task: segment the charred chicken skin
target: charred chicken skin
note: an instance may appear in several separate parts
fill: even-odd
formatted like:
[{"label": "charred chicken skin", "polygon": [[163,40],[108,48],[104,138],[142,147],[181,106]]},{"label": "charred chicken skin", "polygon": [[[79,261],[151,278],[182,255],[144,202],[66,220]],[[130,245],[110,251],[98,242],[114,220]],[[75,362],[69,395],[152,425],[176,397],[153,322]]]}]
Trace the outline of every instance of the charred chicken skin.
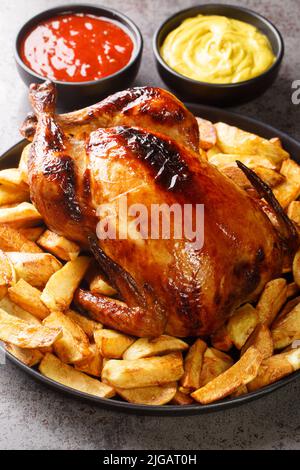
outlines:
[{"label": "charred chicken skin", "polygon": [[[77,290],[75,300],[78,306],[88,312],[90,316],[108,326],[136,336],[157,336],[165,332],[179,337],[208,335],[212,333],[242,304],[256,298],[267,282],[281,273],[284,254],[289,248],[289,241],[296,238],[292,225],[284,215],[265,186],[249,170],[247,175],[268,200],[274,203],[279,221],[286,231],[280,235],[263,211],[257,199],[251,197],[205,160],[201,159],[198,152],[199,137],[196,119],[172,94],[157,88],[137,88],[118,93],[91,107],[64,115],[55,115],[55,86],[49,82],[39,85],[31,85],[30,96],[35,115],[28,118],[23,125],[23,134],[33,140],[28,161],[29,182],[32,200],[50,229],[90,249],[99,263],[101,269],[126,304],[119,305],[112,300],[82,289]],[[149,210],[152,204],[204,205],[204,245],[196,249],[189,239],[155,239],[129,236],[125,238],[99,240],[95,234],[98,221],[97,208],[104,204],[114,207],[125,193],[128,205],[143,203]],[[117,219],[117,231],[122,231],[122,221]]]}]

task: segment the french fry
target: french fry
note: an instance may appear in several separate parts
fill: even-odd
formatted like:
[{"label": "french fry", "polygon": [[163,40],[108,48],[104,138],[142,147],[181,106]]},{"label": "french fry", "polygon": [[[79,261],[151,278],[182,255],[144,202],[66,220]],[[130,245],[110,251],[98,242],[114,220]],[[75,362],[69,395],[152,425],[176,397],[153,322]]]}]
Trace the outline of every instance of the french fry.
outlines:
[{"label": "french fry", "polygon": [[202,369],[200,379],[200,386],[204,386],[232,366],[234,362],[230,356],[216,349],[212,348],[207,348],[204,354]]},{"label": "french fry", "polygon": [[233,344],[233,343],[228,333],[226,325],[224,325],[218,329],[211,337],[211,342],[213,347],[222,351],[227,352],[232,348]]},{"label": "french fry", "polygon": [[38,364],[39,364],[43,357],[43,354],[37,349],[23,349],[19,347],[9,343],[6,343],[5,346],[6,350],[20,361],[29,367],[33,367]]},{"label": "french fry", "polygon": [[300,286],[300,251],[299,249],[295,256],[293,262],[293,274],[294,280],[299,288]]},{"label": "french fry", "polygon": [[299,227],[300,227],[300,201],[293,201],[289,204],[287,213],[289,218]]},{"label": "french fry", "polygon": [[282,349],[286,347],[292,343],[294,339],[300,339],[300,297],[291,301],[286,305],[282,312],[272,325],[271,331],[275,349]]},{"label": "french fry", "polygon": [[184,373],[180,381],[182,387],[193,390],[198,389],[200,386],[201,373],[204,354],[207,347],[206,343],[200,339],[197,339],[193,345],[190,348],[185,358],[184,363]]},{"label": "french fry", "polygon": [[33,227],[40,224],[42,221],[42,217],[31,203],[23,202],[14,207],[0,208],[0,224],[6,224],[12,227],[17,229],[23,227]]},{"label": "french fry", "polygon": [[32,324],[17,318],[0,309],[0,339],[6,343],[10,343],[21,348],[32,349],[47,347],[51,346],[54,342],[60,338],[62,334],[62,328],[49,328],[45,326]]},{"label": "french fry", "polygon": [[182,355],[178,352],[158,357],[154,357],[132,360],[115,360],[113,359],[106,362],[102,371],[102,381],[115,387],[128,389],[160,385],[179,380],[184,373]]},{"label": "french fry", "polygon": [[134,343],[135,339],[129,336],[113,330],[107,329],[99,329],[94,332],[94,339],[97,346],[102,356],[106,358],[115,359],[121,358],[124,352],[129,348],[132,343]]},{"label": "french fry", "polygon": [[15,284],[16,280],[16,275],[14,267],[7,255],[2,251],[0,249],[0,298],[2,298],[7,294],[7,290],[9,286]]},{"label": "french fry", "polygon": [[102,366],[103,359],[96,345],[97,344],[92,343],[89,348],[90,350],[90,356],[75,364],[75,369],[79,370],[89,375],[99,377],[101,376]]},{"label": "french fry", "polygon": [[182,406],[187,405],[193,404],[194,401],[190,396],[183,393],[179,390],[177,390],[177,391],[171,402],[171,404],[178,405]]},{"label": "french fry", "polygon": [[117,291],[105,281],[104,277],[100,274],[97,274],[91,279],[90,284],[90,291],[93,293],[99,294],[107,296],[113,296],[117,294]]},{"label": "french fry", "polygon": [[242,385],[236,389],[231,395],[231,398],[236,398],[244,395],[248,393],[248,390],[246,385]]},{"label": "french fry", "polygon": [[28,240],[20,231],[13,228],[7,225],[0,225],[0,249],[4,251],[35,253],[42,253],[42,250],[34,243]]},{"label": "french fry", "polygon": [[[221,168],[222,173],[231,179],[237,185],[245,190],[248,190],[252,188],[252,186],[245,174],[237,167],[235,163],[231,166],[226,166],[223,168]],[[236,155],[235,158],[236,160]]]},{"label": "french fry", "polygon": [[90,258],[81,256],[73,260],[68,262],[58,271],[53,274],[48,281],[42,293],[41,299],[50,310],[58,310],[63,311],[69,308],[75,291],[79,285],[90,263]]},{"label": "french fry", "polygon": [[16,187],[1,185],[0,186],[0,206],[15,204],[18,204],[29,200],[29,191],[24,189],[22,190]]},{"label": "french fry", "polygon": [[236,310],[234,314],[230,318],[227,325],[227,329],[229,336],[237,349],[241,349],[257,325],[259,321],[258,313],[254,307],[250,304],[245,304],[245,305]]},{"label": "french fry", "polygon": [[29,154],[31,147],[31,143],[27,145],[23,149],[19,163],[18,169],[19,169],[22,181],[23,181],[28,184],[28,160]]},{"label": "french fry", "polygon": [[217,145],[224,153],[240,155],[257,155],[259,162],[261,158],[267,158],[275,168],[274,169],[280,169],[283,162],[289,158],[289,154],[279,146],[272,142],[254,134],[247,132],[235,127],[234,127],[221,122],[214,124],[217,132]]},{"label": "french fry", "polygon": [[9,314],[29,323],[36,325],[40,325],[42,323],[35,316],[28,312],[23,309],[11,301],[8,296],[5,296],[0,302],[0,309],[2,309]]},{"label": "french fry", "polygon": [[280,138],[278,137],[273,137],[275,138],[271,138],[270,141],[272,143],[275,145],[276,145],[281,148],[283,148],[283,146]]},{"label": "french fry", "polygon": [[264,166],[258,166],[254,168],[255,173],[267,184],[272,188],[274,188],[285,181],[285,177],[283,175],[276,171],[272,169],[263,167]]},{"label": "french fry", "polygon": [[259,368],[257,376],[247,385],[249,391],[251,392],[273,383],[290,374],[295,371],[300,369],[300,348],[276,355],[264,360]]},{"label": "french fry", "polygon": [[267,283],[261,295],[256,308],[259,317],[259,321],[269,326],[271,324],[286,301],[287,299],[287,284],[286,280],[282,278],[278,278],[271,281]]},{"label": "french fry", "polygon": [[[40,226],[38,227],[20,228],[19,231],[19,233],[26,237],[26,239],[31,241],[35,243],[45,230],[45,228],[44,226]],[[15,251],[23,251],[21,250],[12,250]],[[41,252],[43,251],[39,249],[40,253]],[[22,250],[25,251],[31,251],[29,250]],[[37,245],[36,246],[38,249]]]},{"label": "french fry", "polygon": [[53,255],[46,253],[30,253],[8,252],[7,255],[11,261],[15,269],[17,275],[17,279],[22,279],[34,287],[43,288],[54,273],[61,268],[61,264]]},{"label": "french fry", "polygon": [[280,173],[285,176],[286,180],[274,189],[274,194],[277,199],[283,208],[287,208],[291,202],[297,199],[300,195],[300,167],[293,159],[289,159],[284,161],[281,168]]},{"label": "french fry", "polygon": [[224,398],[233,393],[240,387],[249,383],[256,377],[263,358],[260,352],[253,347],[250,347],[240,359],[230,368],[208,383],[203,387],[190,394],[194,399],[202,404],[208,404]]},{"label": "french fry", "polygon": [[293,283],[288,284],[287,289],[287,298],[288,298],[296,296],[299,293],[300,289],[300,288],[295,282],[291,282]]},{"label": "french fry", "polygon": [[94,337],[94,332],[98,330],[103,328],[102,324],[88,318],[78,313],[73,310],[69,309],[65,313],[67,317],[68,317],[76,323],[81,327],[88,337],[89,339],[93,339]]},{"label": "french fry", "polygon": [[77,323],[74,322],[68,317],[62,313],[57,311],[52,313],[43,320],[43,325],[44,325],[50,328],[61,328],[63,333],[59,339],[54,343],[54,350],[57,356],[65,363],[74,363],[81,362],[91,356],[90,345],[87,336]]},{"label": "french fry", "polygon": [[214,126],[210,121],[197,117],[196,119],[198,124],[199,130],[199,143],[200,149],[207,150],[208,150],[215,146],[217,141],[217,137],[216,130]]},{"label": "french fry", "polygon": [[[235,166],[237,160],[241,162],[249,168],[254,170],[257,166],[258,162],[258,157],[254,154],[244,154],[222,153],[217,153],[208,157],[208,160],[211,164],[217,166],[222,172],[225,168]],[[272,170],[276,170],[276,166],[273,161],[264,156],[260,156],[259,161],[260,165],[268,169]]]},{"label": "french fry", "polygon": [[162,335],[154,339],[144,338],[139,338],[124,352],[123,357],[124,359],[129,360],[139,359],[157,355],[169,354],[170,352],[184,351],[188,349],[188,344],[181,340],[177,338],[170,336],[166,335]]},{"label": "french fry", "polygon": [[41,300],[41,292],[36,288],[32,286],[22,279],[20,279],[16,284],[8,289],[8,294],[11,301],[18,305],[25,310],[31,313],[35,316],[41,320],[47,317],[50,313],[49,309],[45,306]]},{"label": "french fry", "polygon": [[28,184],[27,184],[22,180],[22,176],[20,171],[19,168],[7,168],[9,169],[4,169],[0,171],[0,184],[2,185],[9,186],[15,189],[23,190],[28,191]]},{"label": "french fry", "polygon": [[175,395],[177,390],[177,386],[176,382],[172,382],[163,385],[148,387],[130,389],[118,388],[115,389],[118,395],[119,395],[128,402],[138,404],[142,404],[152,406],[164,405],[168,403],[173,399]]},{"label": "french fry", "polygon": [[80,252],[80,247],[75,243],[69,240],[62,236],[60,236],[50,230],[46,230],[40,237],[37,241],[37,244],[43,248],[44,250],[49,252],[61,259],[65,261],[71,261],[76,259]]},{"label": "french fry", "polygon": [[45,376],[64,385],[88,394],[97,396],[103,398],[112,398],[115,394],[114,389],[98,380],[91,377],[75,369],[71,366],[65,364],[52,354],[47,353],[39,365],[40,372]]},{"label": "french fry", "polygon": [[246,342],[241,351],[241,355],[245,354],[246,351],[253,345],[262,355],[264,360],[272,356],[274,348],[273,345],[273,341],[271,333],[268,327],[263,324],[259,324],[255,329]]}]

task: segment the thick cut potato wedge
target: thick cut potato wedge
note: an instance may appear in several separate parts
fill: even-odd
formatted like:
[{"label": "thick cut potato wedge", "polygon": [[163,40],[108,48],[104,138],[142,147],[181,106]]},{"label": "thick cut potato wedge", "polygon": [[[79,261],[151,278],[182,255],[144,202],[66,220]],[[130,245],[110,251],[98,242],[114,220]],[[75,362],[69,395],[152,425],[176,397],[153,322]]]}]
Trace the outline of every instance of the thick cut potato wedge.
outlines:
[{"label": "thick cut potato wedge", "polygon": [[0,249],[4,251],[13,252],[39,253],[42,253],[42,250],[33,242],[28,240],[20,231],[13,228],[7,225],[0,225]]},{"label": "thick cut potato wedge", "polygon": [[43,354],[37,349],[23,349],[19,347],[9,343],[6,343],[5,346],[6,350],[15,357],[23,363],[29,367],[33,367],[38,364],[39,364],[43,357]]},{"label": "thick cut potato wedge", "polygon": [[268,327],[263,324],[259,324],[255,329],[243,347],[241,351],[241,355],[245,354],[246,351],[252,346],[253,346],[262,353],[263,359],[267,359],[273,355],[273,349],[274,351],[272,335]]},{"label": "thick cut potato wedge", "polygon": [[107,283],[101,274],[97,274],[91,279],[90,284],[90,291],[93,293],[99,294],[107,296],[113,296],[117,294],[117,291]]},{"label": "thick cut potato wedge", "polygon": [[253,347],[250,347],[242,357],[230,368],[214,379],[203,387],[192,393],[191,395],[194,399],[202,404],[208,404],[224,398],[233,393],[240,387],[249,383],[257,376],[259,368],[262,362],[263,358],[260,352]]},{"label": "thick cut potato wedge", "polygon": [[259,321],[258,313],[254,307],[250,304],[246,304],[235,311],[233,315],[229,320],[227,326],[227,330],[230,337],[237,349],[241,349],[257,325]]},{"label": "thick cut potato wedge", "polygon": [[47,317],[50,313],[49,309],[45,306],[41,300],[41,292],[36,288],[32,286],[22,279],[20,279],[16,284],[8,289],[8,294],[11,301],[18,305],[25,310],[31,313],[38,318],[42,320]]},{"label": "thick cut potato wedge", "polygon": [[60,312],[53,312],[43,320],[43,325],[44,325],[50,328],[61,328],[63,332],[62,336],[54,343],[54,351],[61,360],[66,363],[74,363],[83,361],[91,356],[90,345],[87,336],[77,323],[74,322],[64,314]]},{"label": "thick cut potato wedge", "polygon": [[132,360],[110,360],[105,363],[102,372],[102,380],[107,383],[115,387],[128,389],[153,386],[160,385],[179,380],[182,376],[184,372],[183,365],[182,354],[178,352],[159,357],[154,357]]},{"label": "thick cut potato wedge", "polygon": [[1,185],[0,186],[0,206],[8,205],[17,204],[24,202],[29,201],[29,190],[22,190],[16,187]]},{"label": "thick cut potato wedge", "polygon": [[39,325],[41,324],[40,320],[33,315],[17,305],[10,300],[8,296],[7,296],[0,300],[0,309],[2,309],[9,314],[17,318],[27,322],[35,325]]},{"label": "thick cut potato wedge", "polygon": [[[35,243],[45,230],[45,228],[44,226],[40,226],[38,227],[20,228],[19,231],[19,233],[26,237],[26,239],[27,239]],[[29,250],[16,250],[16,249],[12,251],[31,251]],[[40,253],[42,250],[38,248],[38,246],[36,245]]]},{"label": "thick cut potato wedge", "polygon": [[73,260],[68,262],[58,271],[51,276],[42,292],[41,299],[50,310],[58,310],[63,311],[69,308],[75,291],[79,285],[90,263],[90,258],[81,256]]},{"label": "thick cut potato wedge", "polygon": [[283,175],[276,171],[272,169],[263,167],[264,166],[258,166],[254,168],[255,173],[267,184],[272,188],[274,188],[285,181],[285,177]]},{"label": "thick cut potato wedge", "polygon": [[15,206],[4,208],[0,208],[0,224],[5,224],[9,225],[14,228],[19,229],[17,228],[33,227],[40,224],[43,221],[41,216],[33,205],[33,204],[27,202],[23,202]]},{"label": "thick cut potato wedge", "polygon": [[295,256],[293,262],[293,273],[294,279],[299,288],[300,286],[300,251],[299,249]]},{"label": "thick cut potato wedge", "polygon": [[291,202],[297,199],[300,195],[300,167],[293,159],[289,159],[283,162],[280,172],[286,179],[285,181],[274,189],[274,194],[277,199],[283,208],[287,209]]},{"label": "thick cut potato wedge", "polygon": [[276,355],[275,355],[263,361],[260,367],[257,375],[247,386],[249,391],[251,392],[273,383],[290,374],[295,371],[300,369],[300,348]]},{"label": "thick cut potato wedge", "polygon": [[288,346],[292,343],[294,339],[300,339],[300,297],[294,299],[287,304],[280,315],[275,321],[272,326],[271,331],[275,349],[282,349]]},{"label": "thick cut potato wedge", "polygon": [[[227,153],[229,154],[223,153],[218,153],[211,155],[208,159],[210,163],[216,166],[222,171],[229,167],[235,166],[237,160],[241,162],[249,168],[254,170],[257,166],[258,162],[258,157],[254,154],[239,154]],[[260,156],[259,161],[260,165],[271,170],[276,170],[276,165],[270,160],[266,157]],[[249,186],[249,182],[246,186],[248,188]]]},{"label": "thick cut potato wedge", "polygon": [[31,285],[38,288],[43,288],[54,273],[61,268],[61,264],[53,255],[46,253],[30,253],[8,252],[7,254],[14,266],[18,279],[22,279]]},{"label": "thick cut potato wedge", "polygon": [[246,385],[242,385],[236,389],[231,395],[231,398],[236,398],[244,395],[248,393],[248,390]]},{"label": "thick cut potato wedge", "polygon": [[224,325],[218,329],[211,337],[211,342],[213,347],[222,351],[227,352],[233,347],[233,343],[228,333],[226,325]]},{"label": "thick cut potato wedge", "polygon": [[175,405],[179,405],[181,406],[186,405],[190,405],[194,403],[194,401],[190,396],[190,395],[185,394],[179,390],[178,389],[174,397],[171,402],[171,404]]},{"label": "thick cut potato wedge", "polygon": [[176,393],[177,389],[177,383],[175,382],[157,386],[137,388],[131,389],[117,388],[115,389],[118,395],[128,402],[138,404],[150,405],[154,406],[163,405],[169,403],[174,397]]},{"label": "thick cut potato wedge", "polygon": [[29,183],[28,178],[28,160],[29,154],[31,147],[32,144],[31,143],[27,145],[23,149],[19,163],[18,169],[19,169],[22,181],[23,181],[28,184]]},{"label": "thick cut potato wedge", "polygon": [[80,247],[75,243],[69,240],[62,236],[60,236],[50,230],[46,230],[40,237],[37,241],[37,244],[43,248],[44,250],[49,252],[61,259],[65,261],[71,261],[76,259],[80,252]]},{"label": "thick cut potato wedge", "polygon": [[96,345],[94,343],[90,345],[90,356],[75,364],[75,369],[79,370],[89,375],[99,377],[101,376],[103,359]]},{"label": "thick cut potato wedge", "polygon": [[52,354],[47,353],[39,365],[40,372],[45,376],[64,385],[88,394],[104,398],[112,398],[115,394],[114,389],[98,380],[91,377],[75,369],[71,366],[65,364]]},{"label": "thick cut potato wedge", "polygon": [[6,288],[16,283],[16,275],[14,267],[9,258],[1,249],[0,252],[0,292],[2,288]]},{"label": "thick cut potato wedge", "polygon": [[67,317],[68,317],[76,323],[81,327],[88,337],[90,339],[94,339],[94,332],[103,328],[102,324],[88,318],[74,311],[69,309],[65,313]]},{"label": "thick cut potato wedge", "polygon": [[45,326],[32,324],[17,318],[0,309],[0,340],[12,344],[21,348],[32,349],[48,347],[61,337],[62,333],[62,328],[49,328]]},{"label": "thick cut potato wedge", "polygon": [[204,386],[216,377],[228,369],[232,366],[234,362],[230,356],[216,349],[212,348],[207,348],[204,354],[204,358],[202,368],[200,379],[200,386]]},{"label": "thick cut potato wedge", "polygon": [[113,330],[107,329],[99,329],[94,332],[94,339],[97,346],[102,356],[106,358],[113,359],[117,359],[121,358],[123,354],[135,340],[135,339],[129,336]]},{"label": "thick cut potato wedge", "polygon": [[217,133],[217,145],[224,153],[240,155],[256,155],[257,159],[266,158],[274,165],[275,169],[280,169],[283,162],[289,158],[289,154],[275,143],[256,135],[242,130],[233,126],[230,126],[224,123],[220,122],[215,125]]},{"label": "thick cut potato wedge", "polygon": [[184,363],[184,374],[180,381],[182,387],[192,390],[198,389],[200,387],[200,383],[202,367],[204,356],[205,351],[207,347],[206,343],[200,339],[197,339],[193,345],[190,348],[185,358]]},{"label": "thick cut potato wedge", "polygon": [[159,355],[167,354],[178,351],[183,351],[188,349],[188,344],[181,340],[177,338],[170,336],[166,335],[162,335],[154,339],[143,338],[139,338],[127,349],[123,355],[123,358],[127,360],[131,360],[149,357]]},{"label": "thick cut potato wedge", "polygon": [[15,189],[28,191],[28,184],[27,184],[22,180],[22,176],[20,171],[19,168],[11,168],[7,169],[4,169],[0,171],[0,184],[2,185],[9,186]]},{"label": "thick cut potato wedge", "polygon": [[199,143],[200,149],[207,150],[208,150],[215,146],[217,141],[217,135],[216,130],[212,122],[206,120],[199,117],[196,118],[198,124],[199,130]]},{"label": "thick cut potato wedge", "polygon": [[275,279],[267,283],[261,295],[256,308],[259,316],[259,321],[264,324],[268,326],[271,324],[286,301],[287,299],[287,283],[285,279],[279,278],[280,279]]},{"label": "thick cut potato wedge", "polygon": [[[225,175],[231,179],[237,185],[245,190],[249,190],[249,189],[253,188],[247,177],[245,175],[236,165],[235,161],[234,164],[231,166],[220,167],[220,169],[224,175]],[[235,158],[236,160],[236,155]]]},{"label": "thick cut potato wedge", "polygon": [[289,204],[288,209],[288,215],[291,220],[298,226],[299,229],[300,225],[300,201],[293,201]]}]

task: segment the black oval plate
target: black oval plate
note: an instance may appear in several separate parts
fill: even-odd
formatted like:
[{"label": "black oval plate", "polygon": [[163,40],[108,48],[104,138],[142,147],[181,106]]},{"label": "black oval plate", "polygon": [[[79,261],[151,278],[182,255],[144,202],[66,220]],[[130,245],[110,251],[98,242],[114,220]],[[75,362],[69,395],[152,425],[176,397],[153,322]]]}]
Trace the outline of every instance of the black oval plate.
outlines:
[{"label": "black oval plate", "polygon": [[[37,380],[42,382],[66,394],[71,395],[85,401],[95,403],[103,407],[115,410],[139,414],[174,416],[201,414],[222,410],[243,404],[268,394],[284,386],[300,377],[300,370],[271,385],[241,397],[225,399],[216,403],[205,405],[196,404],[181,406],[174,405],[154,406],[132,404],[116,399],[111,399],[99,398],[73,389],[56,382],[42,375],[38,370],[30,368],[22,363],[8,352],[6,352],[7,358]],[[199,105],[187,104],[188,108],[197,116],[200,116],[214,122],[222,121],[266,138],[279,137],[282,141],[284,147],[299,164],[300,162],[300,143],[286,134],[256,120],[230,112],[226,110]],[[25,139],[12,147],[0,157],[0,169],[17,166],[21,152],[26,144]],[[4,349],[0,344],[0,349]]]}]

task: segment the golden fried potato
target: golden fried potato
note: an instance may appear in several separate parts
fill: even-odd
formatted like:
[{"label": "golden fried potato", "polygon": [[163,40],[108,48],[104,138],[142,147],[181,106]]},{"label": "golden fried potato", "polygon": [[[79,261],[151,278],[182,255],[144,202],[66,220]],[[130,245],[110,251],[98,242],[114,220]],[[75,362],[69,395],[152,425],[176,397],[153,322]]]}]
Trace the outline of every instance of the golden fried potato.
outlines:
[{"label": "golden fried potato", "polygon": [[217,137],[216,130],[212,122],[209,121],[201,118],[200,117],[196,117],[199,129],[199,143],[200,149],[207,150],[208,150],[215,146],[217,141]]},{"label": "golden fried potato", "polygon": [[[216,166],[223,172],[227,167],[231,167],[236,165],[236,161],[240,161],[249,168],[254,170],[258,164],[258,159],[257,155],[253,154],[244,154],[222,153],[216,153],[209,156],[208,160],[211,164]],[[276,165],[270,160],[266,157],[260,155],[259,160],[260,165],[268,169],[272,170],[276,170]],[[247,187],[249,186],[249,182],[246,186]]]},{"label": "golden fried potato", "polygon": [[97,346],[102,356],[106,358],[113,359],[117,359],[121,358],[124,352],[134,343],[135,339],[127,335],[121,333],[114,330],[108,329],[99,329],[94,332],[94,339]]},{"label": "golden fried potato", "polygon": [[289,204],[287,213],[289,217],[296,225],[296,226],[300,227],[300,201],[293,201]]},{"label": "golden fried potato", "polygon": [[[223,153],[241,155],[256,155],[257,161],[263,158],[268,159],[275,169],[280,169],[283,162],[289,158],[289,154],[279,146],[268,140],[235,127],[234,127],[221,122],[214,124],[217,132],[217,146],[221,149]],[[265,166],[261,162],[260,166]]]},{"label": "golden fried potato", "polygon": [[91,279],[90,284],[90,290],[92,293],[99,294],[107,296],[113,296],[117,294],[117,291],[106,282],[104,278],[101,274],[97,274]]},{"label": "golden fried potato", "polygon": [[300,286],[300,249],[299,249],[294,258],[293,265],[293,274],[294,280],[298,286],[299,288]]},{"label": "golden fried potato", "polygon": [[272,188],[274,188],[285,181],[285,177],[283,175],[276,171],[272,169],[263,167],[264,166],[258,166],[254,168],[255,173],[267,184]]},{"label": "golden fried potato", "polygon": [[300,339],[300,297],[291,301],[286,305],[282,312],[272,325],[271,331],[275,349],[282,349],[286,347],[291,344],[294,339]]},{"label": "golden fried potato", "polygon": [[[251,184],[246,176],[241,169],[237,167],[235,162],[234,161],[234,165],[230,166],[220,167],[220,169],[224,175],[228,177],[236,184],[241,188],[245,190],[248,190],[252,188]],[[235,158],[236,160],[236,155]]]},{"label": "golden fried potato", "polygon": [[18,279],[22,279],[34,287],[43,288],[54,273],[61,268],[61,264],[53,255],[46,253],[40,253],[8,252],[7,254],[15,269]]},{"label": "golden fried potato", "polygon": [[241,351],[241,355],[245,354],[245,353],[252,345],[263,355],[263,359],[267,359],[273,355],[273,349],[274,351],[272,335],[268,327],[264,324],[258,324],[257,326],[246,342]]},{"label": "golden fried potato", "polygon": [[218,329],[211,337],[211,342],[213,347],[217,349],[222,351],[227,352],[232,348],[233,344],[233,343],[228,333],[226,325],[224,325]]},{"label": "golden fried potato", "polygon": [[41,292],[36,288],[32,286],[22,279],[20,279],[16,284],[8,289],[8,294],[11,301],[18,305],[25,310],[31,313],[38,318],[42,320],[50,314],[49,309],[45,306],[41,300]]},{"label": "golden fried potato", "polygon": [[129,360],[144,358],[157,355],[170,354],[168,353],[179,351],[183,351],[188,349],[188,344],[181,340],[177,338],[171,336],[165,335],[158,336],[160,337],[150,339],[148,338],[139,338],[124,352],[123,357],[124,359]]},{"label": "golden fried potato", "polygon": [[289,159],[284,161],[281,168],[280,173],[285,176],[286,180],[274,189],[274,194],[277,199],[283,208],[287,208],[291,202],[297,199],[300,195],[300,167],[293,159]]},{"label": "golden fried potato", "polygon": [[81,361],[75,363],[75,369],[79,370],[89,375],[99,377],[101,376],[103,359],[96,345],[97,344],[92,343],[89,348],[90,350],[90,355],[86,358]]},{"label": "golden fried potato", "polygon": [[49,252],[61,259],[65,261],[71,261],[76,259],[80,252],[80,247],[75,243],[69,240],[62,236],[60,236],[50,230],[46,230],[40,237],[37,241],[37,244],[43,248],[44,250]]},{"label": "golden fried potato", "polygon": [[153,406],[164,405],[170,402],[175,396],[177,389],[177,382],[172,382],[167,384],[148,387],[134,388],[133,389],[117,388],[115,389],[118,395],[128,402],[137,404],[141,404]]},{"label": "golden fried potato", "polygon": [[91,377],[75,369],[71,366],[65,364],[52,354],[47,353],[39,365],[40,372],[45,376],[64,385],[88,394],[104,398],[112,398],[115,394],[114,389],[98,380]]},{"label": "golden fried potato", "polygon": [[153,386],[160,385],[179,380],[184,372],[183,365],[183,361],[181,353],[177,352],[166,355],[133,360],[115,360],[113,359],[106,362],[102,371],[102,381],[115,387],[128,389]]},{"label": "golden fried potato", "polygon": [[2,309],[9,314],[29,323],[36,325],[40,325],[41,324],[40,320],[30,313],[26,311],[22,308],[15,304],[10,300],[8,296],[5,296],[4,298],[0,300],[0,309]]},{"label": "golden fried potato", "polygon": [[17,318],[0,309],[0,340],[12,344],[21,348],[32,349],[47,347],[51,346],[54,342],[60,338],[62,334],[62,328],[49,328],[45,326],[32,324]]},{"label": "golden fried potato", "polygon": [[65,312],[65,315],[75,322],[76,323],[81,327],[88,337],[90,339],[94,339],[94,332],[98,330],[103,328],[103,325],[100,323],[90,319],[83,315],[82,315],[75,311],[70,309]]},{"label": "golden fried potato", "polygon": [[6,224],[14,228],[19,229],[17,228],[33,227],[40,224],[43,221],[41,216],[33,205],[33,204],[27,202],[23,202],[13,207],[1,208],[0,206],[0,224]]},{"label": "golden fried potato", "polygon": [[9,258],[1,249],[0,251],[0,294],[2,291],[1,299],[5,296],[7,292],[7,288],[12,285],[15,284],[16,280],[16,275],[14,267]]},{"label": "golden fried potato", "polygon": [[251,392],[273,383],[290,374],[295,371],[300,369],[300,348],[287,352],[275,355],[263,361],[260,367],[257,375],[247,386],[249,391]]},{"label": "golden fried potato", "polygon": [[253,347],[250,347],[240,359],[230,368],[201,388],[192,393],[191,395],[194,399],[202,404],[208,404],[224,398],[233,393],[240,387],[249,383],[256,377],[263,358],[260,352]]},{"label": "golden fried potato", "polygon": [[185,394],[179,390],[178,389],[170,404],[183,406],[185,405],[189,405],[194,403],[194,401],[190,396],[190,395]]},{"label": "golden fried potato", "polygon": [[77,323],[73,322],[69,317],[60,312],[57,311],[52,313],[43,320],[43,325],[44,325],[50,328],[61,328],[63,333],[59,339],[54,343],[54,351],[61,360],[66,363],[75,363],[83,361],[91,356],[90,346],[88,338],[84,332]]},{"label": "golden fried potato", "polygon": [[23,150],[21,156],[18,167],[21,177],[22,181],[23,181],[28,184],[29,183],[28,178],[28,160],[29,154],[31,147],[32,144],[31,143],[27,145],[26,145]]},{"label": "golden fried potato", "polygon": [[232,366],[234,362],[232,358],[228,355],[216,349],[212,348],[207,348],[204,354],[204,358],[202,368],[200,379],[200,386],[204,386],[211,381],[216,377],[228,369]]},{"label": "golden fried potato", "polygon": [[291,282],[287,287],[287,298],[290,298],[295,296],[300,292],[300,288],[295,282]]},{"label": "golden fried potato", "polygon": [[[19,233],[24,236],[26,237],[26,239],[31,241],[35,243],[45,230],[45,227],[43,226],[38,226],[40,227],[36,227],[22,228],[18,229]],[[14,249],[13,251],[32,251],[30,250],[25,250],[27,249],[22,250],[18,250]],[[38,248],[37,244],[36,247],[39,251],[40,252],[42,252],[42,250]]]},{"label": "golden fried potato", "polygon": [[21,232],[21,230],[17,230],[7,225],[0,225],[0,249],[4,251],[13,252],[39,253],[42,253],[42,250],[33,242],[28,240]]},{"label": "golden fried potato", "polygon": [[20,170],[17,168],[7,168],[9,169],[4,169],[0,171],[0,184],[5,186],[9,186],[13,188],[13,189],[22,190],[28,191],[28,184],[26,183],[22,180],[22,176]]},{"label": "golden fried potato", "polygon": [[188,351],[184,361],[184,374],[180,381],[182,387],[189,389],[194,390],[200,387],[200,382],[202,367],[204,356],[205,351],[207,347],[206,343],[200,339],[197,339]]},{"label": "golden fried potato", "polygon": [[261,295],[256,308],[259,317],[259,321],[269,326],[271,324],[286,301],[287,299],[287,284],[286,280],[282,278],[278,278],[271,281],[267,283]]},{"label": "golden fried potato", "polygon": [[16,187],[10,186],[0,185],[0,206],[15,204],[18,204],[24,202],[29,201],[29,190],[20,189]]},{"label": "golden fried potato", "polygon": [[248,390],[246,385],[242,385],[236,389],[230,396],[232,397],[230,398],[236,398],[244,395],[248,393]]},{"label": "golden fried potato", "polygon": [[6,350],[20,361],[29,367],[33,367],[38,364],[39,364],[43,357],[43,354],[37,349],[23,349],[19,347],[9,343],[6,343],[5,346]]},{"label": "golden fried potato", "polygon": [[245,305],[236,310],[234,314],[230,318],[227,325],[227,330],[230,337],[237,349],[241,349],[257,325],[259,321],[258,313],[254,307],[250,304],[245,304]]}]

